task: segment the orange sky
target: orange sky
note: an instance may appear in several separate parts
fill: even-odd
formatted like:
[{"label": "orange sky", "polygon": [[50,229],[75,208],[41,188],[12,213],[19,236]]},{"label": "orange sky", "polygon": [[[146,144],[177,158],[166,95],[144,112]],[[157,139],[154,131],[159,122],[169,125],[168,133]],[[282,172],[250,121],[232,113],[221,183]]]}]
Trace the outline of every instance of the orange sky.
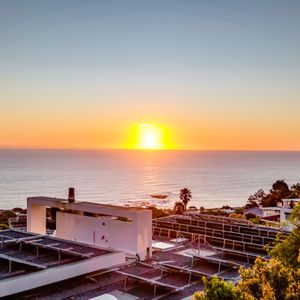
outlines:
[{"label": "orange sky", "polygon": [[[261,103],[258,110],[257,103],[245,102],[235,107],[233,101],[225,98],[227,93],[223,92],[223,103],[215,93],[197,96],[201,101],[185,102],[183,95],[167,95],[158,91],[146,96],[145,92],[133,93],[124,99],[114,92],[105,94],[107,98],[105,105],[98,100],[99,94],[89,95],[89,99],[83,102],[84,94],[41,91],[22,88],[20,92],[13,89],[5,91],[7,102],[3,103],[0,112],[0,146],[5,147],[55,148],[94,148],[115,149],[133,147],[131,129],[135,124],[152,123],[167,128],[168,136],[167,148],[178,149],[251,150],[299,150],[298,128],[300,128],[297,106],[293,109],[285,104],[269,100]],[[72,99],[72,104],[64,99]],[[274,95],[276,101],[279,97]]]},{"label": "orange sky", "polygon": [[179,149],[246,150],[300,150],[300,91],[299,87],[300,69],[299,1],[278,3],[274,6],[272,1],[233,1],[216,3],[209,1],[191,1],[188,5],[183,1],[140,1],[111,3],[99,1],[84,6],[80,1],[69,4],[62,2],[58,10],[56,3],[34,1],[14,3],[3,0],[0,4],[0,35],[1,39],[0,72],[0,147],[55,148],[81,148],[120,149],[137,146],[129,129],[139,124],[154,124],[166,128],[167,136],[164,148]]},{"label": "orange sky", "polygon": [[[294,120],[277,119],[276,121],[265,117],[263,111],[261,117],[249,118],[243,118],[243,116],[235,116],[233,112],[225,114],[217,111],[211,112],[203,110],[189,112],[187,107],[175,105],[171,107],[163,107],[158,103],[154,103],[158,108],[156,113],[154,108],[145,109],[134,107],[131,112],[113,107],[107,107],[103,110],[99,108],[90,110],[88,105],[74,105],[70,112],[67,107],[56,108],[51,105],[37,107],[33,110],[28,109],[28,104],[19,105],[19,111],[12,108],[9,114],[1,114],[0,122],[1,126],[0,136],[1,146],[40,148],[103,148],[107,149],[116,148],[135,148],[132,138],[131,128],[136,124],[149,123],[157,124],[166,128],[168,135],[166,148],[176,149],[255,150],[300,150],[300,141],[297,137],[298,120],[295,112]],[[250,115],[255,112],[248,111]]]}]

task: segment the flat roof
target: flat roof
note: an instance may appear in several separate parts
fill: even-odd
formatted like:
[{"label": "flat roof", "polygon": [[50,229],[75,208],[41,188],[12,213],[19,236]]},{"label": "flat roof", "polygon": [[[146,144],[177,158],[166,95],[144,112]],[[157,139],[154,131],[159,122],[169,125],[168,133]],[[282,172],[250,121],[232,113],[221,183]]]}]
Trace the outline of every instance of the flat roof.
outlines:
[{"label": "flat roof", "polygon": [[109,204],[104,204],[86,201],[76,201],[72,203],[68,202],[68,200],[66,199],[42,196],[37,196],[35,197],[28,197],[27,200],[32,201],[45,206],[48,206],[60,208],[70,209],[89,212],[98,212],[99,208],[109,209],[109,208],[121,210],[129,212],[138,212],[151,211],[145,208],[137,207],[120,206]]}]

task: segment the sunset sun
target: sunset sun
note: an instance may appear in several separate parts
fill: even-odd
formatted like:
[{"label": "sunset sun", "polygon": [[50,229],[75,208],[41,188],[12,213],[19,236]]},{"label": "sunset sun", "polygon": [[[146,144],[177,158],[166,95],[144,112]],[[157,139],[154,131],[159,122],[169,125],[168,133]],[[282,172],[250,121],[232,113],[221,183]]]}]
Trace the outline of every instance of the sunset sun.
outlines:
[{"label": "sunset sun", "polygon": [[133,124],[130,128],[128,139],[126,145],[125,143],[125,148],[141,150],[156,150],[171,149],[169,128],[165,126],[159,124],[147,123],[141,123],[139,124]]},{"label": "sunset sun", "polygon": [[139,125],[138,134],[138,139],[137,148],[140,149],[161,149],[162,147],[162,129],[152,124],[141,124]]}]

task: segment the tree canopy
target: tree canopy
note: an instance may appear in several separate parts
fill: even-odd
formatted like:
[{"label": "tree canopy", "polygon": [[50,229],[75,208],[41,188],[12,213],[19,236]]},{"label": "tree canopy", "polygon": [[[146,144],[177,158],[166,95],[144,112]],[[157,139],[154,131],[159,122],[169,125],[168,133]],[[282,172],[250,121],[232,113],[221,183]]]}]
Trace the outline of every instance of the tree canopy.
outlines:
[{"label": "tree canopy", "polygon": [[183,214],[184,210],[184,205],[181,201],[177,201],[176,203],[175,201],[174,207],[175,213],[178,214]]},{"label": "tree canopy", "polygon": [[293,184],[290,189],[287,183],[283,180],[277,180],[272,186],[268,194],[265,193],[263,189],[259,189],[257,192],[252,195],[249,196],[248,201],[246,208],[257,207],[261,205],[264,207],[277,206],[277,204],[286,198],[288,199],[295,198],[299,198],[300,196],[300,183]]},{"label": "tree canopy", "polygon": [[294,228],[287,238],[283,242],[279,241],[280,233],[277,239],[275,247],[269,252],[271,256],[279,259],[286,265],[292,268],[300,268],[300,263],[299,259],[300,251],[300,204],[293,209],[293,210],[289,219],[289,222],[292,224]]}]

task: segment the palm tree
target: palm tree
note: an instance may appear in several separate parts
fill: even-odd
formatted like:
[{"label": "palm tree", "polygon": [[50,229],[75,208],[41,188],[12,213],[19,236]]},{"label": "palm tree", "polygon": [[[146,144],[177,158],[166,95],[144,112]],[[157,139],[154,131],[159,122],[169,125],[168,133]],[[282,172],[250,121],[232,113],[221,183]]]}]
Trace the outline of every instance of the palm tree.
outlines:
[{"label": "palm tree", "polygon": [[184,205],[184,208],[186,212],[186,208],[188,203],[192,198],[192,194],[191,191],[187,188],[182,188],[180,191],[180,199]]}]

